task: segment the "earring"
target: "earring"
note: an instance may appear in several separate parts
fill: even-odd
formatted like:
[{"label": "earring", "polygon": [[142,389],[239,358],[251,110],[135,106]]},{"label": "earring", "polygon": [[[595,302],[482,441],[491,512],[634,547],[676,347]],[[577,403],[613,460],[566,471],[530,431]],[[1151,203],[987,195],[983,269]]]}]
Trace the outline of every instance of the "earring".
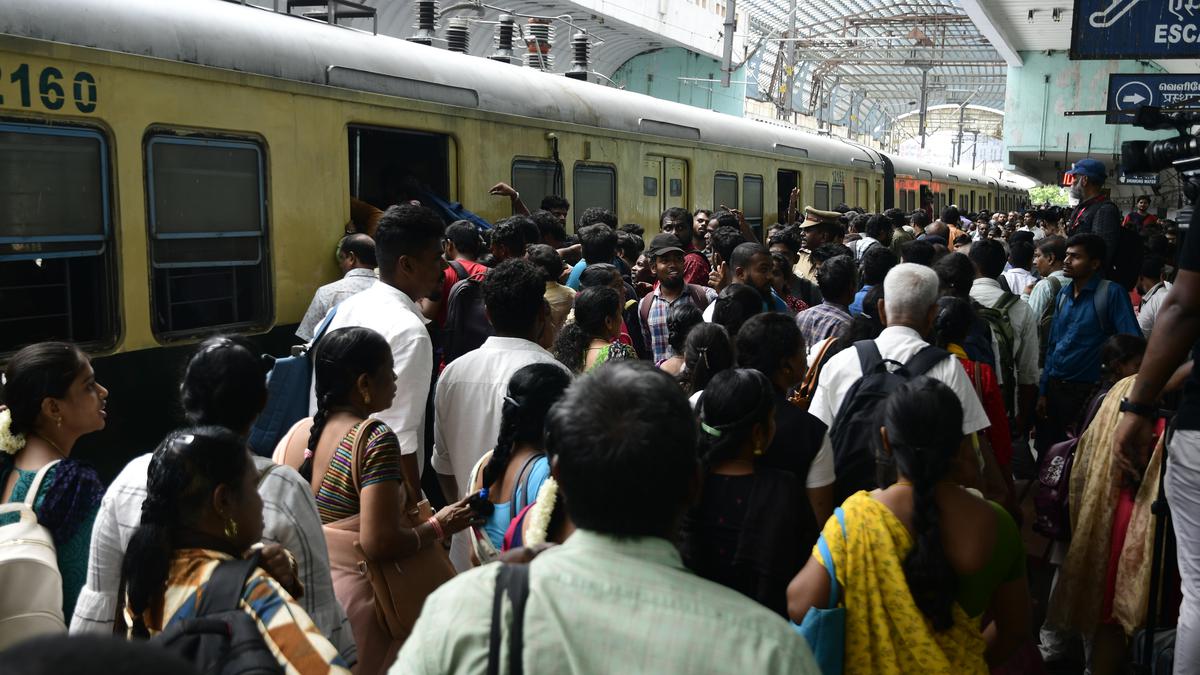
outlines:
[{"label": "earring", "polygon": [[62,426],[62,420],[61,416],[55,418],[56,426],[59,428],[63,427]]},{"label": "earring", "polygon": [[369,392],[365,392],[363,396],[364,403],[366,404],[370,404],[371,402],[371,397]]},{"label": "earring", "polygon": [[232,539],[236,537],[238,530],[236,521],[231,518],[225,523],[224,534],[228,539]]},{"label": "earring", "polygon": [[761,456],[765,454],[765,450],[761,443],[756,442],[753,452],[754,456]]}]

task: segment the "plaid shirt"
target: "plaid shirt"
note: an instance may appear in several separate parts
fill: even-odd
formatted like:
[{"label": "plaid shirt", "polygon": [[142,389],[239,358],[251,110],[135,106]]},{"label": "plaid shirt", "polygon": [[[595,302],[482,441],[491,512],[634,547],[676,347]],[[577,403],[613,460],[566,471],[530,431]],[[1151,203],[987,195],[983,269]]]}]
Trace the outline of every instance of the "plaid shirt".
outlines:
[{"label": "plaid shirt", "polygon": [[829,337],[842,337],[851,322],[851,317],[845,306],[834,304],[827,301],[819,305],[810,308],[797,314],[796,321],[805,341],[805,344],[811,346]]},{"label": "plaid shirt", "polygon": [[[667,318],[671,308],[682,302],[695,305],[692,292],[686,285],[681,294],[673,301],[668,301],[661,296],[660,288],[657,284],[649,296],[650,302],[648,317],[642,328],[646,342],[651,348],[654,363],[659,363],[671,357],[672,353],[669,343],[669,333],[667,323]],[[709,303],[716,299],[716,291],[704,285],[705,295]]]}]

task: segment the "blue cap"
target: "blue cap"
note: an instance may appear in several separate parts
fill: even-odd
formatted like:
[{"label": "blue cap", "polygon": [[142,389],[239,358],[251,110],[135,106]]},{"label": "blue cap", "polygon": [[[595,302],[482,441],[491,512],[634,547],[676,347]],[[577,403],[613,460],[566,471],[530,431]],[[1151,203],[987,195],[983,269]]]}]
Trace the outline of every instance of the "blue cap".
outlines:
[{"label": "blue cap", "polygon": [[1068,174],[1085,176],[1092,180],[1101,181],[1107,179],[1107,171],[1105,166],[1101,161],[1091,158],[1084,158],[1075,162],[1072,169],[1067,172]]}]

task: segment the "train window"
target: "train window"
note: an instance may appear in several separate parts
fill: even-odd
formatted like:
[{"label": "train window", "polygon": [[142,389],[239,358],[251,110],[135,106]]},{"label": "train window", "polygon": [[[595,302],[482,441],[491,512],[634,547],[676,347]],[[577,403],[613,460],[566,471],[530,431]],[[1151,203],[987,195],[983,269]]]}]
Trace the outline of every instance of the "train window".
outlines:
[{"label": "train window", "polygon": [[830,207],[829,183],[819,182],[814,182],[814,203],[816,209],[828,211]]},{"label": "train window", "polygon": [[86,345],[106,346],[115,342],[117,323],[114,318],[116,265],[112,248],[110,186],[107,139],[101,132],[89,128],[0,123],[0,298],[0,352],[10,352],[26,344],[53,339],[70,341]]},{"label": "train window", "polygon": [[837,184],[833,184],[831,189],[830,200],[831,204],[835,207],[846,203],[845,186],[844,184],[839,183]]},{"label": "train window", "polygon": [[658,197],[658,177],[646,176],[643,179],[643,196],[650,197]]},{"label": "train window", "polygon": [[522,196],[522,201],[532,209],[538,207],[541,203],[543,198],[550,195],[561,195],[563,179],[561,165],[557,162],[540,160],[514,159],[512,163],[512,185]]},{"label": "train window", "polygon": [[270,279],[266,238],[266,200],[264,154],[258,143],[246,140],[181,137],[160,134],[149,137],[146,162],[152,277],[152,326],[157,334],[174,335],[219,327],[263,325],[269,321],[271,310]]},{"label": "train window", "polygon": [[956,192],[954,188],[950,188],[948,192],[948,200],[949,204],[957,206],[956,198]]},{"label": "train window", "polygon": [[762,235],[763,221],[763,177],[758,175],[747,175],[743,176],[742,210],[747,222],[760,239]]},{"label": "train window", "polygon": [[724,172],[716,172],[714,175],[714,208],[719,209],[724,206],[733,209],[739,209],[739,195],[738,176],[736,173]]},{"label": "train window", "polygon": [[599,165],[577,164],[574,170],[574,192],[572,202],[572,209],[577,216],[583,213],[587,208],[598,207],[606,209],[615,213],[616,209],[616,176],[615,171],[612,167]]}]

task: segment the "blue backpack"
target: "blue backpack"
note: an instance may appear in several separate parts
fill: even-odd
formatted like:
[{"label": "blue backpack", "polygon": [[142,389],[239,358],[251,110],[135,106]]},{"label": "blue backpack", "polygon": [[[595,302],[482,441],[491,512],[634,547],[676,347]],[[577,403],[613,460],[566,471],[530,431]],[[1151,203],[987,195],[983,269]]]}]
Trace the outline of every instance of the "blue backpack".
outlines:
[{"label": "blue backpack", "polygon": [[265,457],[271,457],[278,442],[295,423],[309,416],[310,394],[312,384],[313,368],[311,357],[319,340],[323,337],[337,311],[336,305],[318,327],[310,344],[293,346],[291,356],[277,359],[267,376],[268,399],[265,408],[256,420],[249,437],[249,446],[254,454]]},{"label": "blue backpack", "polygon": [[[840,675],[843,671],[845,648],[845,631],[846,609],[842,604],[840,589],[836,576],[836,566],[823,534],[819,537],[817,545],[830,579],[830,596],[827,608],[811,607],[799,625],[792,623],[793,629],[807,641],[822,675]],[[834,512],[842,529],[843,541],[846,537],[845,517],[842,507],[837,507]]]}]

